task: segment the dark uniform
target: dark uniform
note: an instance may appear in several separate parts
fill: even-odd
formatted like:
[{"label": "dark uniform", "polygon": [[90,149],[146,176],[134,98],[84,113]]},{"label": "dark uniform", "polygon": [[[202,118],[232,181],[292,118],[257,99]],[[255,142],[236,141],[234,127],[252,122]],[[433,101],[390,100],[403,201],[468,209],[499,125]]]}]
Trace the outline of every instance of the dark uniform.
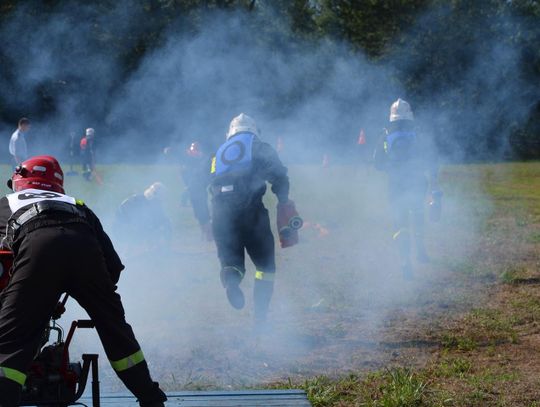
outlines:
[{"label": "dark uniform", "polygon": [[120,297],[116,292],[116,286],[123,266],[111,242],[94,213],[81,202],[60,193],[35,189],[25,189],[0,199],[0,232],[4,242],[14,253],[14,264],[11,280],[1,295],[0,322],[0,406],[17,406],[20,395],[20,391],[33,358],[41,343],[42,334],[62,293],[67,292],[86,310],[93,321],[111,365],[129,390],[138,398],[141,405],[161,405],[166,398],[156,383],[152,382],[147,365],[139,345],[130,326],[126,321]]},{"label": "dark uniform", "polygon": [[91,178],[92,173],[95,169],[94,137],[86,135],[82,138],[80,142],[80,155],[83,174],[84,178],[88,180]]},{"label": "dark uniform", "polygon": [[205,180],[208,180],[208,165],[210,157],[197,149],[197,154],[192,153],[191,150],[187,150],[181,161],[181,172],[182,180],[186,188],[186,194],[190,201],[196,219],[201,226],[207,224],[210,219],[207,202],[208,196],[206,188]]},{"label": "dark uniform", "polygon": [[272,189],[281,204],[288,202],[289,184],[287,169],[281,162],[276,152],[270,145],[259,140],[252,132],[240,132],[229,138],[218,150],[211,163],[209,186],[212,203],[212,229],[221,265],[221,278],[231,304],[237,308],[242,308],[244,299],[238,287],[245,273],[245,250],[256,266],[254,294],[256,320],[264,320],[266,315],[273,291],[274,277],[276,269],[274,241],[267,209],[263,205],[262,198],[266,190],[266,180],[272,184]]},{"label": "dark uniform", "polygon": [[[374,164],[377,169],[385,171],[388,175],[388,198],[394,226],[393,240],[397,243],[404,273],[409,277],[411,272],[410,255],[411,236],[414,236],[417,258],[421,261],[428,261],[424,245],[424,210],[426,194],[428,187],[428,173],[431,179],[436,179],[438,170],[436,154],[429,144],[418,136],[414,129],[413,122],[409,120],[398,120],[390,123],[374,153]],[[411,223],[409,217],[413,218]],[[410,226],[412,222],[412,232]]]},{"label": "dark uniform", "polygon": [[140,243],[150,248],[163,248],[166,243],[170,242],[172,229],[170,221],[165,212],[159,198],[147,199],[143,193],[133,195],[122,202],[117,212],[115,222],[115,231],[123,241]]}]

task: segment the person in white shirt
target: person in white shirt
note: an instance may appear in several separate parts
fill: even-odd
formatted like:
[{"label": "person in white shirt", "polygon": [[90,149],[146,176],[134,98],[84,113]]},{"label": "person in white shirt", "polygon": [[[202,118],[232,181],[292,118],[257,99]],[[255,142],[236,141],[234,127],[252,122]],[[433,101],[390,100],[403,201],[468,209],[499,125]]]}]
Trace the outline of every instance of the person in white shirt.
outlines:
[{"label": "person in white shirt", "polygon": [[13,158],[14,166],[18,166],[19,165],[28,158],[27,144],[25,137],[30,128],[31,124],[29,119],[24,117],[19,120],[17,129],[12,135],[10,139],[9,146],[9,152]]}]

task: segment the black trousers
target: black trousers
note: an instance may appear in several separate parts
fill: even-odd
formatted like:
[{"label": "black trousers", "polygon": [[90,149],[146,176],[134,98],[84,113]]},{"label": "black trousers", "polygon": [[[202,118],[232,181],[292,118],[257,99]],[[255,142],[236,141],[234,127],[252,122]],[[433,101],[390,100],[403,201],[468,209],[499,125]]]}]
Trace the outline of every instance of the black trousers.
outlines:
[{"label": "black trousers", "polygon": [[267,273],[275,273],[275,255],[274,238],[270,226],[268,212],[261,202],[260,204],[239,210],[226,205],[214,204],[213,209],[212,225],[219,258],[222,267],[234,266],[245,269],[245,250],[258,270]]},{"label": "black trousers", "polygon": [[27,234],[22,241],[15,259],[12,278],[8,286],[1,295],[0,322],[0,369],[5,369],[0,381],[0,406],[17,405],[20,394],[20,386],[16,386],[6,373],[18,372],[26,374],[39,347],[42,334],[62,293],[66,292],[86,310],[93,321],[108,358],[114,363],[137,353],[137,363],[128,362],[130,368],[124,369],[113,366],[126,385],[140,400],[158,398],[159,388],[152,382],[145,362],[138,343],[130,326],[126,321],[120,297],[115,291],[116,287],[106,267],[104,255],[99,244],[87,225],[81,224],[70,224],[37,229]]},{"label": "black trousers", "polygon": [[[239,209],[226,205],[213,205],[213,231],[222,270],[228,267],[233,267],[242,271],[242,278],[245,271],[245,250],[249,255],[256,267],[255,281],[253,294],[254,300],[254,314],[256,322],[265,322],[273,292],[275,271],[275,253],[274,238],[270,228],[270,223],[268,212],[262,203],[238,210]],[[224,278],[232,277],[230,274]]]},{"label": "black trousers", "polygon": [[424,230],[425,218],[424,213],[425,199],[427,188],[427,182],[424,177],[420,177],[414,182],[389,182],[389,204],[392,215],[394,230],[393,238],[397,244],[402,262],[409,261],[411,247],[411,241],[414,236],[414,242],[418,251],[424,251]]}]

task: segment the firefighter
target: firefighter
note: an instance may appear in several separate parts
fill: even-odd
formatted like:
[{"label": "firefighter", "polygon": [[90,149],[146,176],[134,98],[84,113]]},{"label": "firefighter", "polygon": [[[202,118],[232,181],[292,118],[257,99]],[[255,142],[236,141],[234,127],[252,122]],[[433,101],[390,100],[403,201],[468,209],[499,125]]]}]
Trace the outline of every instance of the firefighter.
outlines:
[{"label": "firefighter", "polygon": [[135,194],[124,200],[118,209],[116,215],[114,229],[125,243],[132,243],[137,242],[150,249],[156,249],[165,247],[166,243],[170,242],[172,229],[171,223],[163,207],[163,200],[165,193],[165,186],[160,182],[154,182],[141,193]]},{"label": "firefighter", "polygon": [[95,169],[95,163],[94,142],[95,130],[92,128],[87,128],[85,131],[85,135],[80,141],[80,153],[83,176],[88,182],[90,180]]},{"label": "firefighter", "polygon": [[262,198],[266,190],[266,180],[272,185],[272,192],[277,196],[279,208],[294,207],[294,203],[289,200],[289,181],[286,168],[281,162],[275,150],[268,144],[259,139],[260,132],[252,118],[243,113],[231,120],[225,143],[218,150],[210,165],[209,189],[212,203],[212,230],[221,266],[220,277],[230,303],[236,309],[242,309],[246,303],[240,284],[246,273],[244,250],[248,253],[256,268],[254,288],[254,315],[256,324],[265,321],[273,291],[275,271],[276,272],[274,238],[270,228],[270,223],[267,209],[263,205]]},{"label": "firefighter", "polygon": [[156,382],[152,381],[146,361],[130,325],[126,322],[120,296],[115,292],[123,265],[96,215],[83,202],[64,194],[62,169],[56,159],[50,156],[38,156],[27,160],[17,167],[7,184],[14,192],[0,199],[0,231],[3,245],[11,249],[14,255],[14,264],[9,284],[2,293],[0,313],[0,407],[19,406],[20,393],[33,358],[40,344],[41,335],[55,309],[61,294],[67,292],[86,310],[93,321],[113,369],[126,386],[138,399],[140,406],[163,406],[166,397]]},{"label": "firefighter", "polygon": [[202,238],[208,241],[213,240],[210,224],[210,217],[207,204],[208,196],[205,183],[200,181],[207,179],[208,169],[209,155],[199,141],[193,141],[185,151],[181,159],[181,174],[185,189],[182,195],[182,203],[184,207],[189,198],[193,211],[194,215],[200,226]]},{"label": "firefighter", "polygon": [[389,122],[374,152],[374,164],[377,169],[387,172],[388,178],[388,198],[393,221],[394,232],[393,239],[397,245],[400,257],[402,273],[407,280],[413,277],[411,257],[411,239],[414,239],[417,261],[422,262],[428,262],[429,258],[426,252],[424,244],[424,206],[428,185],[431,189],[432,196],[440,198],[441,194],[438,187],[438,171],[437,158],[427,139],[422,139],[415,130],[413,113],[408,102],[399,99],[391,105]]}]

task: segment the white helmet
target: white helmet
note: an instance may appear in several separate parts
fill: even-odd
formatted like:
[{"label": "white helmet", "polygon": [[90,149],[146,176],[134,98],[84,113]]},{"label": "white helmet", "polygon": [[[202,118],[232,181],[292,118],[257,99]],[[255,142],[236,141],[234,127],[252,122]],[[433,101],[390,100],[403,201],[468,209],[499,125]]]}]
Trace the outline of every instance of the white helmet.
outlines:
[{"label": "white helmet", "polygon": [[398,97],[398,100],[394,102],[391,106],[390,111],[390,116],[389,121],[392,122],[400,120],[410,120],[410,121],[414,120],[414,116],[409,103]]},{"label": "white helmet", "polygon": [[92,138],[94,136],[95,132],[93,128],[87,128],[85,132],[85,135],[88,137]]},{"label": "white helmet", "polygon": [[250,132],[259,137],[259,131],[253,118],[241,112],[241,114],[233,118],[230,124],[229,130],[227,134],[227,139],[241,132]]}]

